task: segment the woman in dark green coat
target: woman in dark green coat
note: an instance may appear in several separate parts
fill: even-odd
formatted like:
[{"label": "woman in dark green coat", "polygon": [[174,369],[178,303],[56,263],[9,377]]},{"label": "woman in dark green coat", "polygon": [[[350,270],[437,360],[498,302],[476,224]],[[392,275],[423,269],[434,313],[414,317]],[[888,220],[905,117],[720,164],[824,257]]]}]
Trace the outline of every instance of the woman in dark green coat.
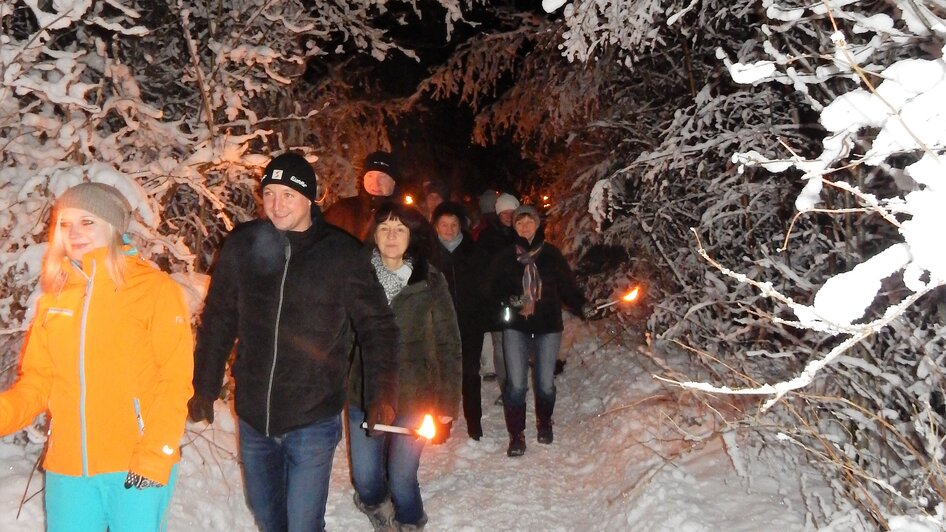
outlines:
[{"label": "woman in dark green coat", "polygon": [[[456,315],[445,277],[427,262],[432,230],[422,215],[416,209],[389,202],[376,210],[366,243],[371,247],[373,265],[387,296],[399,327],[398,362],[398,404],[395,425],[411,428],[419,427],[425,414],[430,414],[438,422],[439,444],[444,440],[458,411],[461,393],[461,347]],[[360,361],[356,359],[353,368],[349,398],[350,452],[356,506],[366,513],[377,530],[386,530],[395,525],[400,530],[421,530],[427,521],[417,479],[417,472],[425,440],[416,436],[386,433],[369,435],[362,427],[365,415],[363,411]]]}]

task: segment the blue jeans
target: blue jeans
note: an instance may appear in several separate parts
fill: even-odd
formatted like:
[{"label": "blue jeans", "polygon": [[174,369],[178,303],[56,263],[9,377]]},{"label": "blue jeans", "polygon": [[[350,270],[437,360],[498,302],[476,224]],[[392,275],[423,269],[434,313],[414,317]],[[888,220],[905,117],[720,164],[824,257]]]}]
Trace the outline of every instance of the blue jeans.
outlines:
[{"label": "blue jeans", "polygon": [[534,354],[533,379],[537,420],[540,425],[551,423],[551,416],[555,401],[556,391],[554,380],[554,366],[561,343],[561,332],[538,334],[527,333],[512,329],[506,329],[503,334],[503,346],[506,371],[506,383],[503,396],[508,431],[512,433],[523,432],[530,353]]},{"label": "blue jeans", "polygon": [[244,485],[247,503],[261,532],[301,532],[322,531],[325,527],[324,517],[334,453],[342,435],[340,415],[335,415],[279,436],[267,437],[243,421],[239,421],[239,443]]},{"label": "blue jeans", "polygon": [[[421,456],[426,440],[407,435],[389,434],[374,437],[368,436],[366,430],[361,426],[365,419],[365,412],[352,404],[349,408],[350,450],[353,485],[360,499],[366,506],[374,506],[384,501],[390,493],[398,523],[406,525],[417,525],[425,515],[417,475]],[[405,416],[397,416],[393,425],[415,428],[419,427],[422,420],[422,414],[412,414]]]},{"label": "blue jeans", "polygon": [[172,469],[168,484],[160,488],[132,489],[123,488],[127,472],[104,473],[85,477],[64,475],[46,472],[45,497],[48,532],[101,532],[108,528],[111,532],[165,531],[167,526],[167,508],[173,492],[178,468],[176,464]]}]

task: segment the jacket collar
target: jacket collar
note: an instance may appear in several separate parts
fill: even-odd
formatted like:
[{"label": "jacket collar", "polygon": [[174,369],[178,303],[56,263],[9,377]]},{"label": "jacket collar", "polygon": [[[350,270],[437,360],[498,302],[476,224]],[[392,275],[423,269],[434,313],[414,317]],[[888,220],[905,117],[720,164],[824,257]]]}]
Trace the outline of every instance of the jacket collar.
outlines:
[{"label": "jacket collar", "polygon": [[294,249],[299,249],[308,247],[325,236],[327,225],[319,207],[313,203],[311,210],[311,219],[312,223],[310,227],[303,231],[280,231],[268,220],[269,225],[273,230],[278,232]]},{"label": "jacket collar", "polygon": [[428,261],[422,258],[418,258],[413,261],[413,269],[410,277],[408,280],[408,286],[418,283],[419,281],[426,281],[429,268]]},{"label": "jacket collar", "polygon": [[66,257],[63,259],[65,263],[64,271],[66,271],[70,277],[76,276],[81,277],[83,281],[102,274],[106,271],[105,263],[108,252],[108,247],[104,246],[92,250],[86,253],[78,260],[73,260]]}]

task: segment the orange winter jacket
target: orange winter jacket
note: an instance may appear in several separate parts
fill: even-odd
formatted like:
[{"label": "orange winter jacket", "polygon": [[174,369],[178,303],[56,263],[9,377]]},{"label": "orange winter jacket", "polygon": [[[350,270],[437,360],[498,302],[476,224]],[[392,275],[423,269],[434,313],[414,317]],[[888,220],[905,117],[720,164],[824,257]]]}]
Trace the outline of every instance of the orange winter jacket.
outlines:
[{"label": "orange winter jacket", "polygon": [[137,257],[126,257],[125,285],[117,289],[105,267],[105,247],[87,253],[80,262],[63,265],[68,279],[61,290],[41,296],[24,348],[19,377],[13,387],[0,395],[0,434],[7,434],[28,425],[41,412],[47,409],[52,417],[45,466],[48,471],[75,477],[131,470],[147,478],[167,484],[171,468],[180,458],[180,443],[187,413],[186,403],[192,394],[193,343],[188,312],[180,287],[167,275]]}]

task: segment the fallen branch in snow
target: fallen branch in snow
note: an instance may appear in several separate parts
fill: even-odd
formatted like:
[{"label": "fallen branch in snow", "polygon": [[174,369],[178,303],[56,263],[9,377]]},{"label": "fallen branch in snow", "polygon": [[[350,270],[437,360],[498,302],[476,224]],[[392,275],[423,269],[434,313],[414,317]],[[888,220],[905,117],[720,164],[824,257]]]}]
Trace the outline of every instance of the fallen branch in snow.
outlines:
[{"label": "fallen branch in snow", "polygon": [[16,517],[18,519],[25,504],[38,494],[43,492],[45,488],[42,488],[32,495],[31,494],[28,498],[27,495],[33,476],[38,469],[45,456],[49,444],[47,443],[37,457],[37,458],[32,467],[25,486],[17,511]]}]

